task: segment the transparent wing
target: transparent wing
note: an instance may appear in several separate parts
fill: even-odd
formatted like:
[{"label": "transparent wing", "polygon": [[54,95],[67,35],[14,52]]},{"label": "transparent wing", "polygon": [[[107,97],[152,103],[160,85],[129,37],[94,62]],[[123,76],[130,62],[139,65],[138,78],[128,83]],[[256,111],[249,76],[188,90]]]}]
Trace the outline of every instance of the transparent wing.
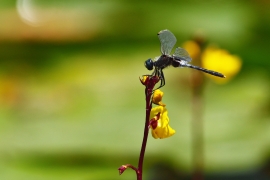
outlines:
[{"label": "transparent wing", "polygon": [[182,60],[184,60],[188,62],[190,62],[192,59],[186,50],[180,47],[177,47],[175,50],[174,57],[176,57]]},{"label": "transparent wing", "polygon": [[168,30],[163,30],[158,33],[158,37],[160,41],[161,45],[161,53],[167,55],[169,55],[177,41],[175,36]]}]

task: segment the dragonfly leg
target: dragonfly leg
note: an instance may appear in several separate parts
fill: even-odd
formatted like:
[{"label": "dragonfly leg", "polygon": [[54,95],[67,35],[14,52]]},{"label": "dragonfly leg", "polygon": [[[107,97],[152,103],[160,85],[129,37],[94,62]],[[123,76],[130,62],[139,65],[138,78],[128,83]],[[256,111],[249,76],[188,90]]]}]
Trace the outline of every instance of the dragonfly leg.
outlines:
[{"label": "dragonfly leg", "polygon": [[158,88],[164,87],[162,86],[165,86],[165,79],[164,74],[161,68],[160,72],[161,84],[162,85]]},{"label": "dragonfly leg", "polygon": [[159,89],[165,85],[165,79],[162,69],[157,70],[159,69],[155,69],[154,75],[158,76],[160,79],[160,83],[159,87],[153,90],[154,91],[158,89]]}]

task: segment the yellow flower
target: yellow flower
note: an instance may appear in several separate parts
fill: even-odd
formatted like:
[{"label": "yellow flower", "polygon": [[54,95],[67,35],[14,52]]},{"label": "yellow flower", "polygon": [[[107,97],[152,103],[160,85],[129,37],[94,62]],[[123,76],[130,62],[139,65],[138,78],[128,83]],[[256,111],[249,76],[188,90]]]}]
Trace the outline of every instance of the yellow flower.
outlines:
[{"label": "yellow flower", "polygon": [[194,41],[186,41],[183,45],[183,49],[184,47],[185,51],[186,49],[192,59],[197,59],[199,57],[201,50],[200,51],[200,46]]},{"label": "yellow flower", "polygon": [[167,106],[161,102],[162,100],[163,94],[164,94],[161,90],[157,89],[158,90],[155,90],[153,95],[152,98],[152,102],[155,104],[162,106]]},{"label": "yellow flower", "polygon": [[142,78],[140,78],[141,83],[144,85],[146,85],[147,84],[149,80],[149,76],[144,75]]},{"label": "yellow flower", "polygon": [[205,49],[205,50],[202,54],[202,65],[204,68],[214,70],[220,72],[226,76],[226,78],[220,78],[206,74],[209,77],[218,83],[225,83],[232,79],[240,70],[242,65],[242,61],[239,57],[235,55],[231,55],[228,51],[221,49],[220,49],[213,47],[209,47]]},{"label": "yellow flower", "polygon": [[[155,139],[159,138],[161,139],[169,137],[176,133],[175,132],[174,128],[173,130],[169,125],[169,121],[168,112],[166,108],[162,106],[158,106],[151,109],[150,118],[150,127],[152,131],[152,135]],[[151,122],[152,120],[152,124]]]}]

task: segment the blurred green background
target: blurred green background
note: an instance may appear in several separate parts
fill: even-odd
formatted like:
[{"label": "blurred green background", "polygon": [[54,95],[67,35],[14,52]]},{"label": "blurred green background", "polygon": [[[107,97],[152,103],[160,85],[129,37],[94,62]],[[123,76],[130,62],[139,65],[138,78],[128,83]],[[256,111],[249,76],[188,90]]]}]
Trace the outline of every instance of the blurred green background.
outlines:
[{"label": "blurred green background", "polygon": [[[178,39],[177,46],[188,40],[197,32],[202,32],[208,41],[241,57],[243,62],[242,70],[233,80],[224,85],[217,85],[208,79],[204,94],[205,166],[206,173],[245,171],[253,170],[264,166],[270,156],[270,98],[269,94],[270,56],[270,0],[231,0],[193,1],[180,2],[176,0],[170,1],[79,0],[75,1],[59,0],[0,0],[0,7],[0,179],[7,180],[72,180],[135,179],[135,173],[129,169],[119,177],[117,168],[123,164],[137,165],[143,132],[145,114],[144,88],[140,83],[138,77],[148,73],[143,64],[146,59],[160,55],[160,46],[156,33],[163,29],[170,29]],[[145,174],[149,177],[151,168],[157,163],[166,163],[179,171],[187,174],[191,172],[191,94],[188,81],[193,70],[169,68],[164,71],[166,78],[166,86],[162,89],[165,94],[163,100],[169,112],[170,124],[177,132],[172,138],[156,140],[149,136],[145,159]]]}]

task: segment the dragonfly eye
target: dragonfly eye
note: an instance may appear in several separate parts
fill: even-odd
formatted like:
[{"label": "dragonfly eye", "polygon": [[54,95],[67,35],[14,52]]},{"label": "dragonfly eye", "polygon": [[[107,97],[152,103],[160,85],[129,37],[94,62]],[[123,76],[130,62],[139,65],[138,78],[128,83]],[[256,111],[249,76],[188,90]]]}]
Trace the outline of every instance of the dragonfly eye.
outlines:
[{"label": "dragonfly eye", "polygon": [[146,59],[144,66],[145,64],[145,66],[148,70],[152,70],[154,65],[154,64],[151,58],[147,60]]}]

